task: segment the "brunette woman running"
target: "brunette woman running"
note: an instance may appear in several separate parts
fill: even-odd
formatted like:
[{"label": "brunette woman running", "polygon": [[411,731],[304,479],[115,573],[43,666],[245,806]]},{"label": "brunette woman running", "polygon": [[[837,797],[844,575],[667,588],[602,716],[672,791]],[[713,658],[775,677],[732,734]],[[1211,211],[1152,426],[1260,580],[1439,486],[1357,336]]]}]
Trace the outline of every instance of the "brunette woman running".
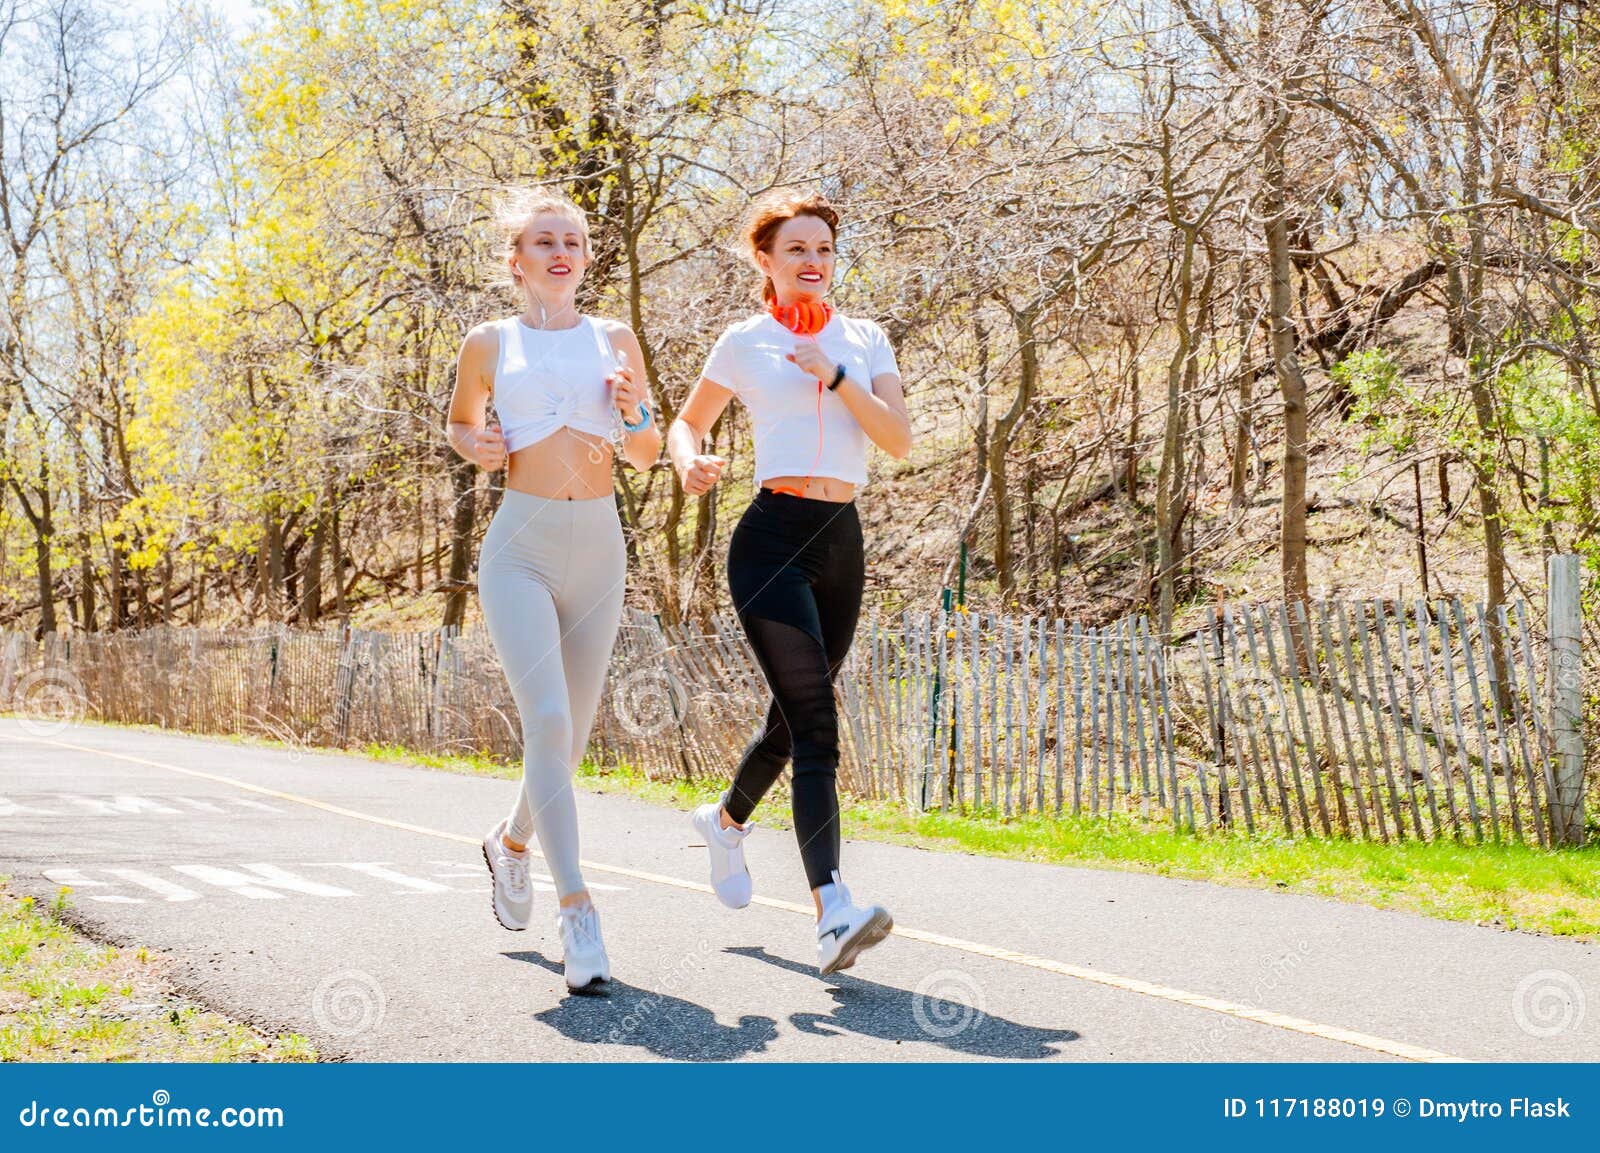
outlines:
[{"label": "brunette woman running", "polygon": [[[567,986],[578,990],[611,978],[598,916],[582,878],[572,774],[587,745],[622,612],[626,552],[612,488],[613,443],[636,469],[647,469],[658,457],[661,441],[638,370],[644,361],[637,338],[624,324],[578,314],[573,300],[591,255],[586,218],[576,204],[547,192],[533,191],[510,196],[498,214],[505,259],[524,306],[520,314],[471,329],[461,349],[447,428],[458,454],[491,472],[509,462],[503,498],[484,537],[477,574],[482,611],[521,716],[525,772],[513,811],[482,839],[496,917],[506,929],[525,930],[533,912],[527,841],[536,836],[559,898],[557,922]],[[491,395],[504,430],[484,429],[485,405]]]},{"label": "brunette woman running", "polygon": [[746,750],[723,800],[699,807],[692,820],[709,847],[712,885],[724,904],[738,909],[750,902],[752,888],[741,848],[753,810],[791,758],[793,823],[817,913],[817,946],[821,973],[845,968],[892,930],[892,917],[881,906],[856,907],[839,874],[840,835],[836,780],[839,745],[833,682],[851,645],[863,595],[865,554],[853,494],[865,482],[868,439],[897,459],[909,454],[911,432],[896,360],[887,336],[875,322],[836,314],[824,298],[834,277],[837,213],[821,195],[781,194],[758,201],[744,236],[750,257],[763,275],[764,312],[728,327],[714,345],[704,371],[668,433],[668,449],[686,493],[703,494],[718,482],[725,460],[701,451],[707,433],[733,395],[745,403],[754,424],[756,494],[731,536],[727,572],[734,605],[772,693],[764,727]]}]

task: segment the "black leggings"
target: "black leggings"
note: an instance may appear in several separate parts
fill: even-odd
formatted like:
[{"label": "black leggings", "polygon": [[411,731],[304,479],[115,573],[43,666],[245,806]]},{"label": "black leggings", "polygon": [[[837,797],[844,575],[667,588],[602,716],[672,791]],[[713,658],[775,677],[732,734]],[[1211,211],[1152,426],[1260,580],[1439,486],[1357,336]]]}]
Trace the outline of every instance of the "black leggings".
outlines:
[{"label": "black leggings", "polygon": [[772,693],[764,726],[746,750],[723,801],[730,817],[742,825],[792,757],[792,805],[795,830],[809,884],[814,888],[832,881],[832,872],[839,867],[840,835],[836,775],[839,753],[838,720],[832,684],[851,645],[860,610],[864,584],[864,558],[861,528],[854,504],[809,499],[762,489],[741,517],[730,539],[728,573],[733,603]]}]

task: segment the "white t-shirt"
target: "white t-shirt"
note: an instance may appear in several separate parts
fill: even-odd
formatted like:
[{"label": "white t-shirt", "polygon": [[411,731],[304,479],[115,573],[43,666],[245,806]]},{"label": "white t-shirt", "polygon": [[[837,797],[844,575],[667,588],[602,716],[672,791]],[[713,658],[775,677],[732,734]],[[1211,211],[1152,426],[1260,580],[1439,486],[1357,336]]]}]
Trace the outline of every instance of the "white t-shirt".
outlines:
[{"label": "white t-shirt", "polygon": [[[865,432],[836,393],[822,387],[819,456],[818,379],[786,358],[803,339],[764,312],[728,327],[714,344],[701,376],[735,393],[750,412],[754,429],[756,485],[771,477],[815,475],[862,485],[867,482]],[[846,317],[836,312],[814,340],[835,364],[843,363],[851,379],[869,388],[874,376],[899,373],[892,347],[884,330],[873,321]]]}]

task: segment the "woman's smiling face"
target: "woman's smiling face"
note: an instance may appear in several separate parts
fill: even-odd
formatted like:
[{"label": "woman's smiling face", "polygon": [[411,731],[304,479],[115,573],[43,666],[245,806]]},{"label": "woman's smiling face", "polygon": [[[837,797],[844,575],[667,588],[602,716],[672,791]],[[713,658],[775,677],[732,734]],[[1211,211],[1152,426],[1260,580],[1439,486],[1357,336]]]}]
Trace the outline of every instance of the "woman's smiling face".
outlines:
[{"label": "woman's smiling face", "polygon": [[524,283],[548,293],[571,292],[581,280],[588,263],[585,237],[578,225],[564,213],[549,211],[540,213],[530,219],[510,260],[514,273],[519,273]]},{"label": "woman's smiling face", "polygon": [[770,250],[756,253],[757,264],[772,281],[780,302],[789,302],[797,298],[821,298],[828,291],[834,275],[835,249],[833,233],[828,224],[817,216],[801,215],[784,222],[775,234]]}]

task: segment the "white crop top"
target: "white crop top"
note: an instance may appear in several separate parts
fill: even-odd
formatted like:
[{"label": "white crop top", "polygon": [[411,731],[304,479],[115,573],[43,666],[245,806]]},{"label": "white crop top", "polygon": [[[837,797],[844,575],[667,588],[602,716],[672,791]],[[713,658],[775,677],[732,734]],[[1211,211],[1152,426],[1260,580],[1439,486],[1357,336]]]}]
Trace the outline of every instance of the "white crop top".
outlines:
[{"label": "white crop top", "polygon": [[617,366],[611,345],[599,321],[585,315],[577,326],[563,329],[531,329],[516,316],[493,322],[500,338],[492,401],[499,415],[508,453],[542,440],[563,426],[598,436],[608,436],[616,420],[605,379]]},{"label": "white crop top", "polygon": [[[756,485],[771,477],[812,475],[842,480],[859,486],[866,484],[866,433],[836,393],[822,388],[819,458],[818,379],[785,358],[803,339],[765,313],[729,326],[714,344],[701,376],[735,393],[750,411],[754,432]],[[874,321],[846,317],[836,312],[814,339],[834,363],[843,363],[852,379],[869,387],[874,376],[899,372],[889,337]]]}]

